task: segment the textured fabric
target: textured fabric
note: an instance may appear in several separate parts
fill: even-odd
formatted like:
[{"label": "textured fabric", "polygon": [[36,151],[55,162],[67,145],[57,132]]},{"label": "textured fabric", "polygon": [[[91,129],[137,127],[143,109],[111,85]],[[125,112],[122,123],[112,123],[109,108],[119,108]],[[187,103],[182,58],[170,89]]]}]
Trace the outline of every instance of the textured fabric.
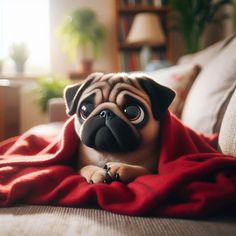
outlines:
[{"label": "textured fabric", "polygon": [[32,136],[22,136],[11,146],[15,140],[10,140],[2,144],[0,148],[0,180],[0,206],[9,206],[17,203],[40,204],[50,204],[64,206],[74,206],[78,207],[98,205],[105,210],[128,215],[153,215],[160,216],[193,217],[217,213],[235,208],[236,194],[236,159],[216,152],[207,142],[206,138],[197,134],[185,127],[174,117],[167,112],[162,122],[161,137],[161,147],[158,166],[158,174],[140,176],[130,183],[126,185],[116,181],[109,184],[89,184],[73,169],[73,165],[77,158],[78,139],[74,129],[74,117],[68,120],[63,130],[60,138],[53,142],[51,138]]},{"label": "textured fabric", "polygon": [[54,137],[59,135],[63,127],[64,123],[65,122],[50,122],[52,123],[39,125],[33,127],[27,131],[26,131],[25,135],[31,135],[46,136],[44,135],[51,137],[49,136]]},{"label": "textured fabric", "polygon": [[236,50],[236,38],[234,38],[210,63],[206,65],[197,78],[194,83],[187,97],[181,118],[183,122],[193,129],[206,134],[210,134],[215,132],[219,132],[219,127],[221,126],[216,123],[221,124],[220,113],[224,105],[227,105],[226,102],[231,95],[236,86],[236,54],[234,53]]},{"label": "textured fabric", "polygon": [[66,113],[66,108],[65,103],[63,98],[53,98],[49,100],[48,105],[48,110],[49,118],[50,122],[58,122],[65,121],[68,117]]},{"label": "textured fabric", "polygon": [[83,209],[35,206],[29,206],[23,207],[4,208],[0,209],[0,232],[1,236],[17,236],[42,236],[46,235],[59,236],[72,236],[83,235],[90,236],[94,235],[111,236],[115,235],[116,236],[139,236],[146,235],[150,236],[154,235],[167,236],[187,236],[191,235],[198,236],[232,236],[236,235],[236,227],[235,218],[230,217],[210,218],[196,221],[192,220],[165,218],[132,217],[115,214],[95,209]]},{"label": "textured fabric", "polygon": [[176,96],[174,100],[171,104],[169,108],[169,110],[177,116],[180,117],[184,104],[185,100],[190,89],[194,81],[199,73],[201,69],[199,65],[193,64],[190,64],[186,65],[179,65],[168,68],[150,72],[146,73],[151,76],[156,82],[168,87],[174,90],[176,94]]},{"label": "textured fabric", "polygon": [[219,138],[219,147],[220,149],[223,153],[232,155],[236,156],[236,89],[229,103],[223,119],[220,131]]},{"label": "textured fabric", "polygon": [[179,65],[187,64],[191,63],[192,64],[197,64],[201,66],[203,68],[215,57],[218,55],[221,50],[225,47],[235,38],[235,34],[233,34],[225,39],[218,42],[196,53],[192,54],[185,55],[180,58],[178,62]]}]

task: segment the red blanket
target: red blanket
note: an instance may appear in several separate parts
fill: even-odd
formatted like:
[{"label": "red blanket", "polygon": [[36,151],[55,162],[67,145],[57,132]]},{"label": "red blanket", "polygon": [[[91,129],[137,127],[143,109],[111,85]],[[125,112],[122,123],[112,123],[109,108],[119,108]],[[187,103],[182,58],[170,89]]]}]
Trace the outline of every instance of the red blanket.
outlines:
[{"label": "red blanket", "polygon": [[83,207],[89,207],[97,205],[106,210],[118,213],[132,215],[147,215],[181,217],[195,217],[218,213],[235,208],[236,204],[236,158],[223,155],[215,151],[209,143],[209,140],[187,128],[173,116],[167,113],[162,125],[161,136],[161,148],[158,167],[157,165],[158,174],[138,177],[132,182],[126,185],[119,182],[114,182],[110,184],[89,184],[79,175],[73,167],[77,157],[78,139],[73,127],[73,117],[67,121],[60,136],[54,139],[47,137],[39,137],[31,135],[24,135],[16,139],[11,139],[2,143],[0,147],[0,206],[10,206],[14,204],[46,204],[62,206]]}]

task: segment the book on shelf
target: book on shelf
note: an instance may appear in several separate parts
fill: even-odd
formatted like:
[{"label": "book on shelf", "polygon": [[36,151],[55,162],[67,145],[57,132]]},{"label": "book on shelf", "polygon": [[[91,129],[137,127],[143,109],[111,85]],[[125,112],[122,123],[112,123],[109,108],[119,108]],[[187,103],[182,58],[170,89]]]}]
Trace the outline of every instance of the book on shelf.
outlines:
[{"label": "book on shelf", "polygon": [[[121,51],[120,54],[120,63],[121,67],[120,70],[123,71],[127,72],[136,71],[141,71],[142,69],[140,63],[140,51],[133,51],[129,52],[125,51]],[[153,50],[152,53],[151,61],[165,60],[166,58],[165,53],[160,51]]]},{"label": "book on shelf", "polygon": [[120,54],[120,59],[121,71],[129,72],[130,71],[135,71],[140,70],[139,55],[139,53],[135,51],[133,52],[129,52],[121,51]]},{"label": "book on shelf", "polygon": [[148,6],[161,7],[165,5],[166,5],[166,1],[164,0],[120,0],[119,2],[119,6],[122,7],[130,7],[145,6],[143,7]]},{"label": "book on shelf", "polygon": [[[134,18],[136,14],[144,12],[150,12],[155,13],[159,16],[165,31],[166,23],[165,19],[167,11],[160,11],[167,9],[163,6],[166,6],[166,0],[117,0],[117,32],[119,63],[119,69],[126,72],[133,71],[141,71],[140,61],[140,57],[141,45],[132,45],[126,42],[126,40]],[[167,49],[163,44],[163,47],[156,45],[152,45],[152,52],[153,50],[152,60],[162,60],[166,58],[167,53]]]},{"label": "book on shelf", "polygon": [[162,7],[163,5],[163,1],[161,0],[153,0],[153,5],[156,7]]},{"label": "book on shelf", "polygon": [[118,21],[119,33],[119,41],[121,42],[125,42],[127,36],[132,23],[133,17],[131,16],[123,16],[123,14],[120,18],[119,23]]}]

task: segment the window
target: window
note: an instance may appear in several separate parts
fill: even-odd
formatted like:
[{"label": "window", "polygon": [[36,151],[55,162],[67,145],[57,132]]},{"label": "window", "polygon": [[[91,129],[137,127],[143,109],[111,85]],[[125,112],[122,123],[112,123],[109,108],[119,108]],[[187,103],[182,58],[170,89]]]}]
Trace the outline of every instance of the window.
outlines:
[{"label": "window", "polygon": [[50,66],[50,56],[49,29],[50,25],[49,16],[49,0],[0,0],[0,58],[4,58],[4,72],[9,73],[14,70],[13,64],[8,55],[10,44],[15,43],[24,42],[27,46],[30,52],[29,58],[27,62],[26,71],[31,74],[44,73],[49,72]]}]

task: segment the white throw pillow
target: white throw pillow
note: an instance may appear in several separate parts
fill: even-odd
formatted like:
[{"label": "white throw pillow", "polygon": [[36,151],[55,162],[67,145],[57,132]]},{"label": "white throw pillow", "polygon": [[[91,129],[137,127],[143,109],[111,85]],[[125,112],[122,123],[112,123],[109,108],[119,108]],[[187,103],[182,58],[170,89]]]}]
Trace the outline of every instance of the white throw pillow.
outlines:
[{"label": "white throw pillow", "polygon": [[233,91],[236,85],[236,38],[234,38],[220,53],[207,64],[199,75],[197,79],[194,83],[187,97],[183,111],[182,116],[182,121],[191,128],[201,132],[207,134],[218,132],[220,127],[219,122],[221,125],[222,117],[219,116],[226,105],[227,107],[227,102]]}]

